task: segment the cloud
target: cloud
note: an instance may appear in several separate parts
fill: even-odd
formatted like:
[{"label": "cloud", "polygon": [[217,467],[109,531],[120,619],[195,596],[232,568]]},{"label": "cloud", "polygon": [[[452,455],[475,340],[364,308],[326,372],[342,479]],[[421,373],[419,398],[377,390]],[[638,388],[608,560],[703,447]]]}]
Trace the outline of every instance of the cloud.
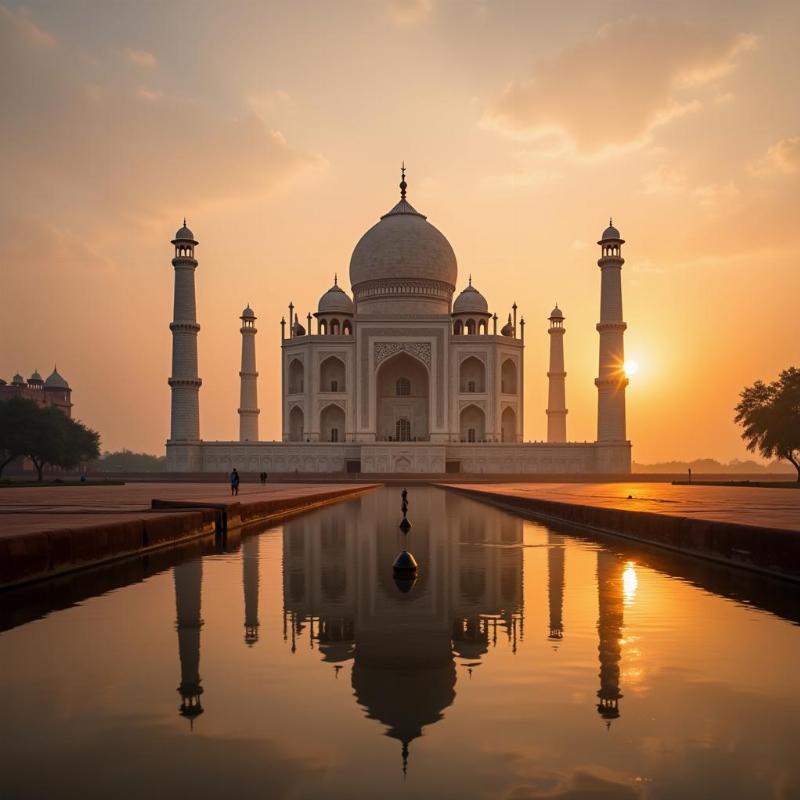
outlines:
[{"label": "cloud", "polygon": [[675,22],[634,17],[604,26],[592,37],[561,51],[549,59],[540,61],[528,79],[512,81],[486,111],[481,124],[510,136],[537,140],[559,136],[582,155],[592,155],[615,149],[637,147],[647,142],[654,129],[680,116],[703,107],[697,95],[701,87],[718,80],[732,70],[742,55],[756,45],[756,38],[748,34],[728,35]]},{"label": "cloud", "polygon": [[783,174],[795,174],[800,173],[800,136],[792,136],[780,140],[769,147],[764,157],[750,164],[750,173],[757,175],[765,175],[778,173]]},{"label": "cloud", "polygon": [[89,218],[89,210],[117,213],[139,223],[162,218],[165,212],[178,213],[239,198],[261,196],[306,169],[323,163],[319,156],[296,149],[245,105],[233,113],[195,98],[168,94],[156,86],[141,87],[132,76],[88,65],[83,58],[61,47],[42,47],[46,34],[31,36],[31,24],[26,18],[3,11],[0,15],[0,94],[4,99],[0,137],[5,143],[0,153],[0,170],[13,189],[0,204],[13,203],[15,210],[35,208],[38,215],[57,208],[67,220],[81,211]]},{"label": "cloud", "polygon": [[157,60],[153,53],[148,51],[129,48],[125,48],[125,53],[129,61],[135,65],[140,67],[151,68],[157,66]]},{"label": "cloud", "polygon": [[20,9],[15,12],[0,5],[0,28],[14,28],[19,36],[29,44],[38,47],[44,47],[49,48],[55,46],[56,40],[54,36],[33,23],[25,9]]},{"label": "cloud", "polygon": [[665,165],[661,165],[653,170],[642,175],[642,186],[645,194],[669,197],[681,194],[686,191],[687,180],[685,174],[678,170]]},{"label": "cloud", "polygon": [[[576,771],[573,775],[557,777],[550,775],[550,781],[540,780],[546,785],[520,786],[516,787],[506,795],[506,800],[634,800],[641,797],[641,793],[628,782],[605,778],[586,772]],[[547,786],[552,782],[555,786]]]},{"label": "cloud", "polygon": [[391,19],[395,24],[403,27],[412,26],[420,23],[430,15],[433,5],[433,0],[389,0],[388,11]]}]

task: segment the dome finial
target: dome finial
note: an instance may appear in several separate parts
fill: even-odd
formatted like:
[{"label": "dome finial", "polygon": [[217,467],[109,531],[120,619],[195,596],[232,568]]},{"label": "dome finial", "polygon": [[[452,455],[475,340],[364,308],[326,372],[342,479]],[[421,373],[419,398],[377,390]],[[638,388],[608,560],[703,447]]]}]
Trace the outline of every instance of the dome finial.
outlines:
[{"label": "dome finial", "polygon": [[613,227],[613,219],[611,215],[609,218],[609,227]]},{"label": "dome finial", "polygon": [[334,280],[334,286],[338,286],[338,273],[335,273]]},{"label": "dome finial", "polygon": [[472,277],[470,272],[469,276],[469,280],[468,284],[471,288],[472,284]]},{"label": "dome finial", "polygon": [[405,171],[404,160],[401,164],[401,181],[400,185],[401,193],[401,200],[406,200],[406,194],[407,184],[405,178]]}]

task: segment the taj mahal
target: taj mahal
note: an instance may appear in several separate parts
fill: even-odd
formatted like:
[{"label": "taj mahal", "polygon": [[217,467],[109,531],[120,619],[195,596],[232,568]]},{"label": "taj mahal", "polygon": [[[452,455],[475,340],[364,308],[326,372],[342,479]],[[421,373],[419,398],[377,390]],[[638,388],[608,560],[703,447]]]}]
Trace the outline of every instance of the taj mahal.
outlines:
[{"label": "taj mahal", "polygon": [[280,323],[282,358],[282,441],[260,441],[256,356],[256,313],[247,305],[240,317],[242,336],[238,441],[204,441],[200,432],[195,276],[197,240],[185,222],[173,238],[175,278],[171,391],[171,434],[166,446],[168,469],[175,472],[221,472],[235,467],[240,471],[278,473],[591,473],[622,474],[631,472],[631,445],[626,436],[624,344],[621,279],[623,238],[611,222],[599,238],[600,304],[596,442],[568,442],[564,345],[565,317],[557,305],[549,315],[550,358],[548,368],[547,442],[523,442],[525,322],[514,303],[509,313],[498,316],[470,278],[454,300],[458,279],[457,259],[448,239],[409,203],[403,169],[399,202],[362,236],[354,248],[349,265],[350,295],[335,281],[320,298],[316,312],[302,320],[292,304]]}]

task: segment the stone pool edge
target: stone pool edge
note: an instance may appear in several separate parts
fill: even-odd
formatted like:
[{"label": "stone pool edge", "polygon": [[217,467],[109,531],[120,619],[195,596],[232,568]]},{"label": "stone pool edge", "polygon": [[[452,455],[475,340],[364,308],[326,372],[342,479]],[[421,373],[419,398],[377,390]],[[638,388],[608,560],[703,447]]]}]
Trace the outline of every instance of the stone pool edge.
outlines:
[{"label": "stone pool edge", "polygon": [[0,538],[0,591],[51,578],[184,543],[201,537],[223,533],[245,526],[272,521],[358,496],[380,487],[379,482],[291,497],[285,497],[247,502],[215,503],[168,501],[153,500],[151,510],[142,509],[141,517],[89,526],[63,527]]},{"label": "stone pool edge", "polygon": [[652,546],[730,566],[800,583],[800,532],[791,530],[642,511],[633,511],[513,495],[437,482],[437,487],[481,501],[535,520],[565,525],[577,530],[625,539],[639,544]]}]

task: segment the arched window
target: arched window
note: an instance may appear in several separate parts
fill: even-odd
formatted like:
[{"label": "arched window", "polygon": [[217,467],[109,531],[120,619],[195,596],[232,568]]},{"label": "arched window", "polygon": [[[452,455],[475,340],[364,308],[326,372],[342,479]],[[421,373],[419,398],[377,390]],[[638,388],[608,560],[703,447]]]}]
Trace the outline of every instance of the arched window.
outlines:
[{"label": "arched window", "polygon": [[330,335],[339,335],[340,329],[340,325],[338,320],[335,319],[331,321],[330,328]]},{"label": "arched window", "polygon": [[398,419],[396,423],[396,437],[397,441],[410,441],[411,437],[411,429],[410,422],[408,418],[403,417]]},{"label": "arched window", "polygon": [[352,328],[351,324],[349,320],[344,320],[342,327],[342,335],[352,335]]},{"label": "arched window", "polygon": [[411,385],[409,379],[404,377],[402,377],[397,380],[396,385],[396,396],[409,396],[411,393]]},{"label": "arched window", "polygon": [[299,394],[304,392],[304,371],[303,364],[297,359],[293,359],[289,366],[289,394]]},{"label": "arched window", "polygon": [[463,323],[460,319],[455,322],[454,329],[454,335],[462,335],[463,333]]},{"label": "arched window", "polygon": [[517,371],[515,363],[510,358],[503,362],[501,369],[501,392],[508,394],[517,394]]},{"label": "arched window", "polygon": [[466,322],[466,335],[475,335],[476,329],[475,320],[471,319]]}]

